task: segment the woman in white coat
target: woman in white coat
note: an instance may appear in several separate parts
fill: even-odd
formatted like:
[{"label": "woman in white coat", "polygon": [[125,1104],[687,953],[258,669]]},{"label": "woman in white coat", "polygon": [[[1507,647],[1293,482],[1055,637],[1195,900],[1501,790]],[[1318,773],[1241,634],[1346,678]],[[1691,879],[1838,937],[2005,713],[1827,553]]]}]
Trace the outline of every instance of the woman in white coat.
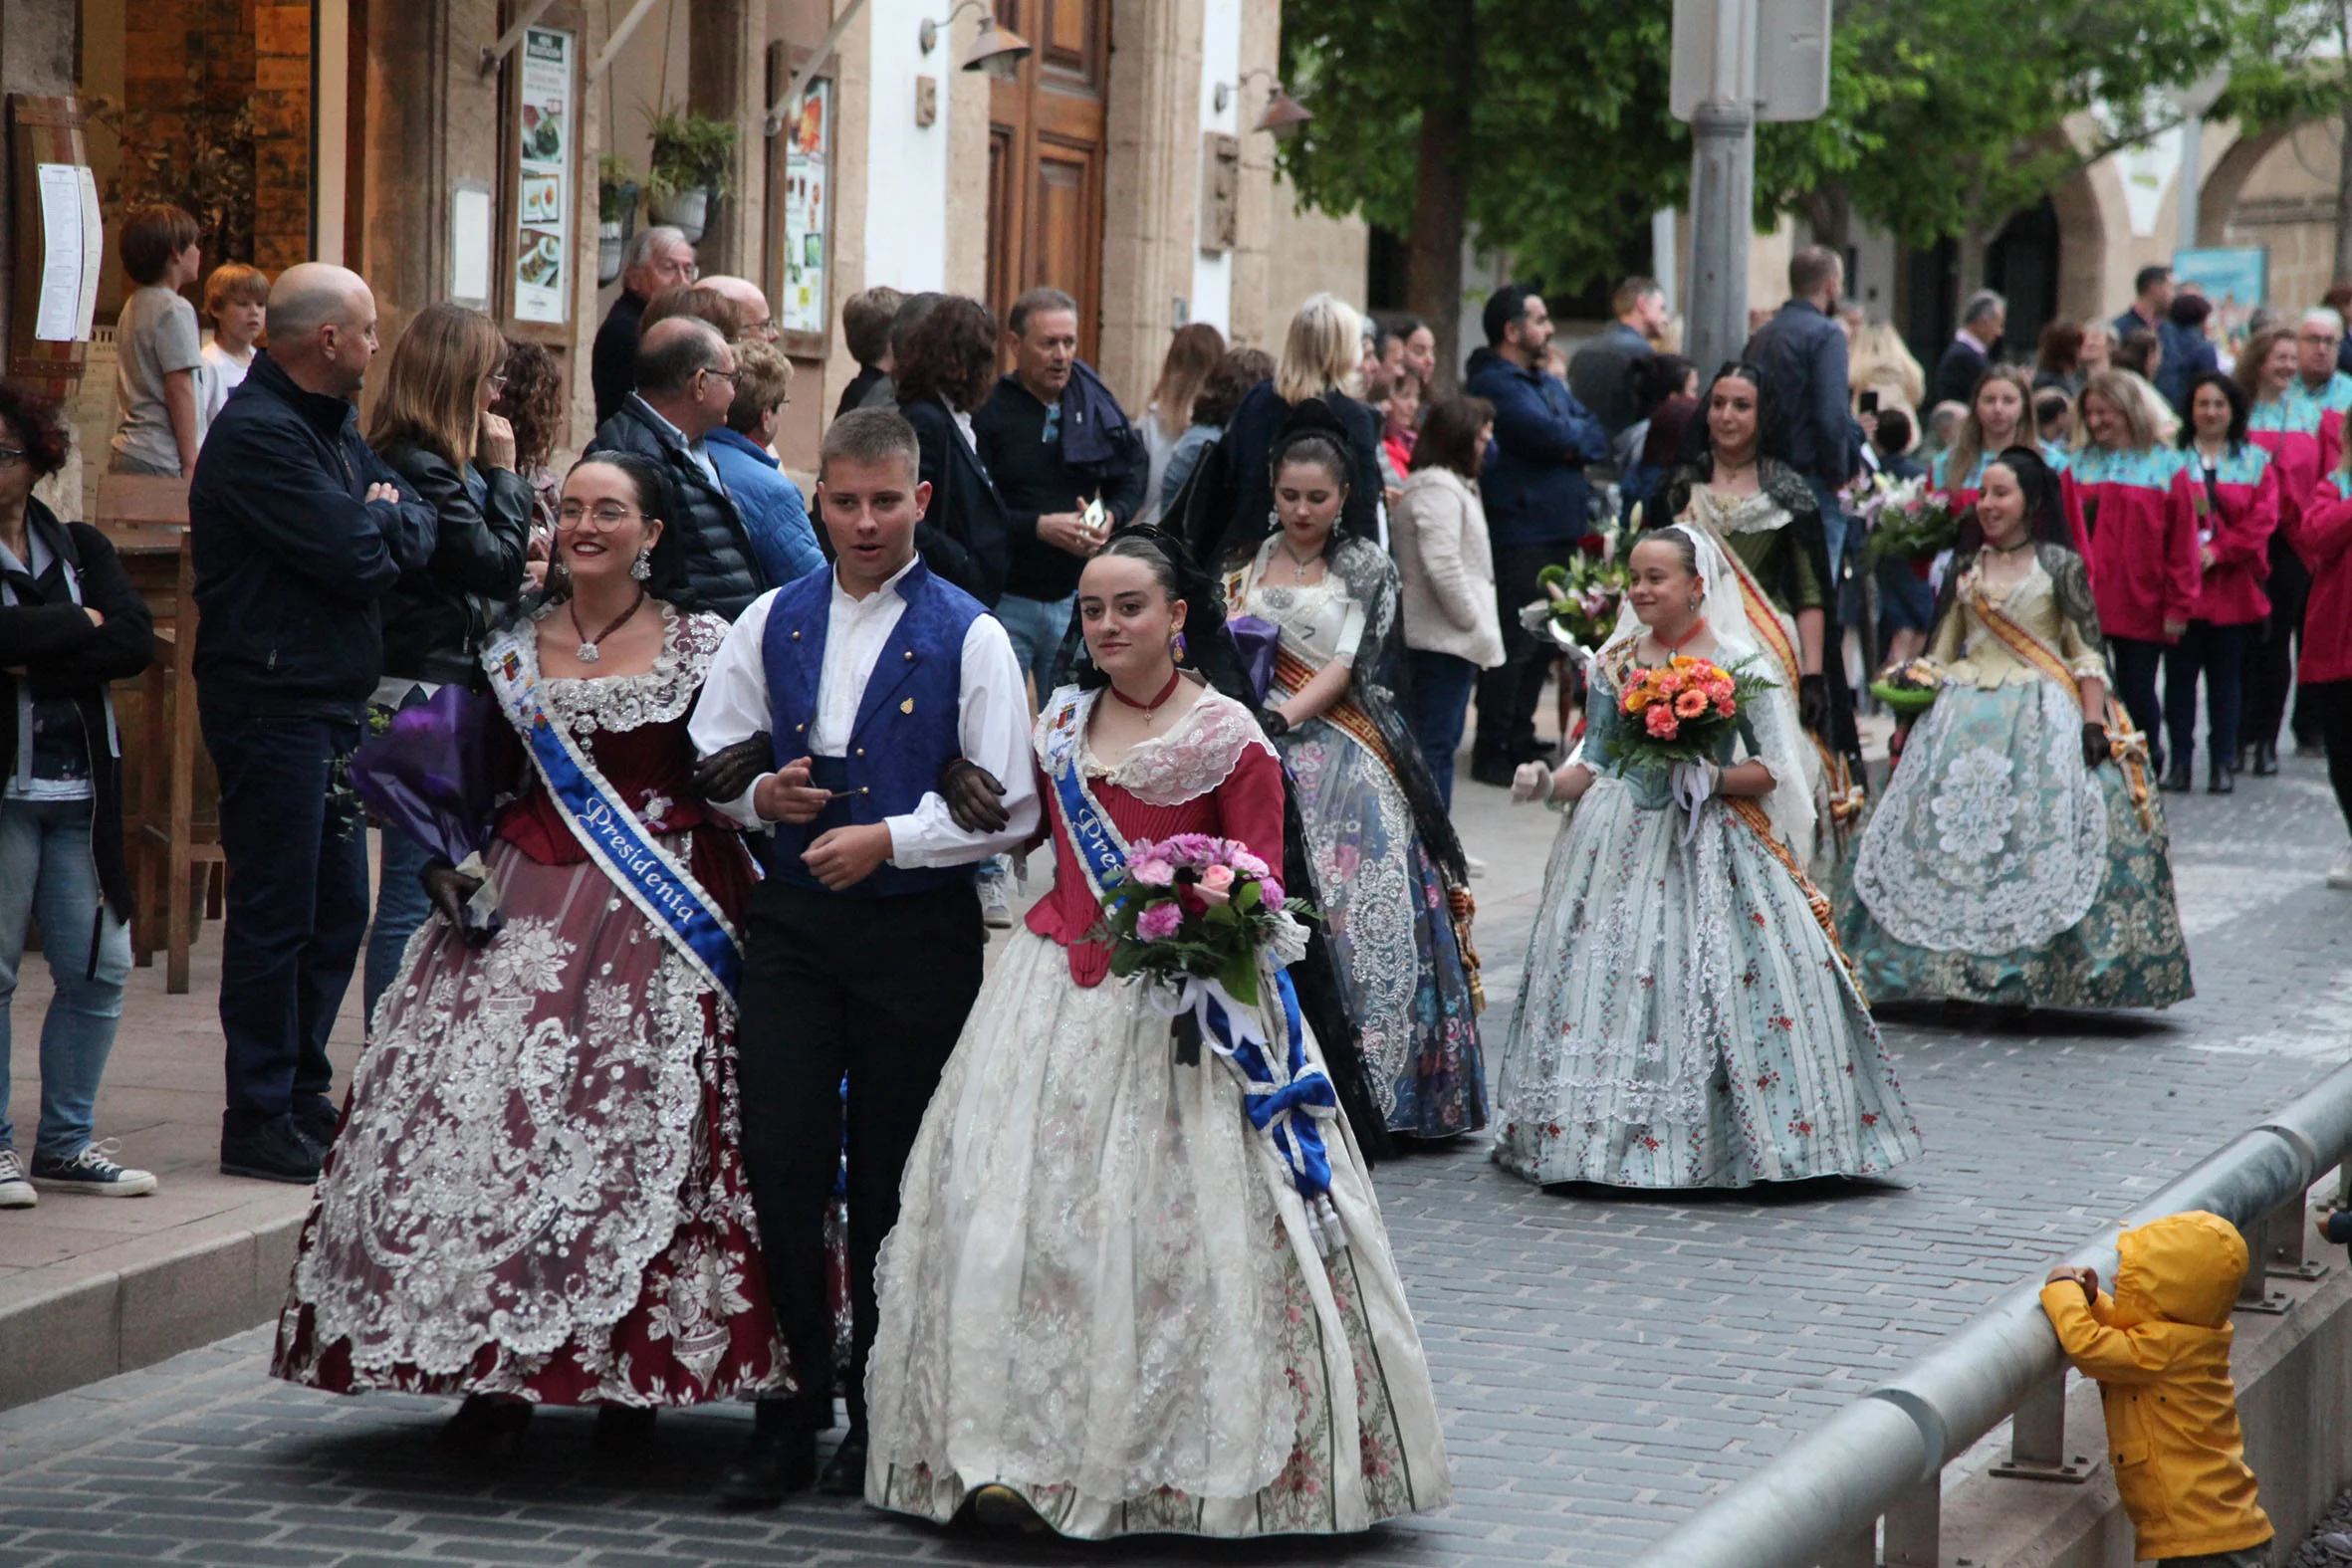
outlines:
[{"label": "woman in white coat", "polygon": [[1478,672],[1501,665],[1505,658],[1490,540],[1476,480],[1493,431],[1494,407],[1484,399],[1459,394],[1439,401],[1425,416],[1401,498],[1390,515],[1390,539],[1402,581],[1401,612],[1412,678],[1407,717],[1442,797],[1450,809],[1455,758],[1463,736],[1468,703]]}]

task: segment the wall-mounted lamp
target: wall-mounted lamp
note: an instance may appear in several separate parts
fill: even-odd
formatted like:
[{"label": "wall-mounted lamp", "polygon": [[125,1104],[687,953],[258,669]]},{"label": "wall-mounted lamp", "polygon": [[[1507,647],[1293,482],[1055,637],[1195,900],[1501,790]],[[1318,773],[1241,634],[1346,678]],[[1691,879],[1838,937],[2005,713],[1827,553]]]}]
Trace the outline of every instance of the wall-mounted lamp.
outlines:
[{"label": "wall-mounted lamp", "polygon": [[979,30],[972,49],[961,65],[961,70],[983,72],[998,80],[1009,81],[1016,79],[1021,61],[1033,53],[1033,47],[1009,29],[1000,26],[986,0],[960,0],[945,18],[936,21],[924,19],[919,34],[921,52],[927,55],[935,50],[941,29],[951,25],[966,9],[981,11]]},{"label": "wall-mounted lamp", "polygon": [[1238,88],[1262,77],[1269,83],[1272,97],[1254,128],[1280,138],[1288,138],[1315,116],[1286,91],[1268,68],[1255,68],[1242,74],[1239,84],[1216,83],[1213,95],[1214,110],[1222,114],[1229,107]]}]

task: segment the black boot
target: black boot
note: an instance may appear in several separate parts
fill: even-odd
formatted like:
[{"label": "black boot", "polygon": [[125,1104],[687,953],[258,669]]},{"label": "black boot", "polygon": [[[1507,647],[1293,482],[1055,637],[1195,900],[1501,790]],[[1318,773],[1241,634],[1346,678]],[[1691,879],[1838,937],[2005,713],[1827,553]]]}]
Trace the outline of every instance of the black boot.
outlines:
[{"label": "black boot", "polygon": [[2234,792],[2234,772],[2220,757],[2212,759],[2209,786],[2209,794],[2229,794]]},{"label": "black boot", "polygon": [[2254,777],[2261,778],[2274,777],[2278,771],[2275,741],[2262,741],[2255,743],[2250,771]]},{"label": "black boot", "polygon": [[2166,792],[2187,792],[2193,788],[2192,766],[2186,756],[2174,758],[2164,769],[2159,787]]}]

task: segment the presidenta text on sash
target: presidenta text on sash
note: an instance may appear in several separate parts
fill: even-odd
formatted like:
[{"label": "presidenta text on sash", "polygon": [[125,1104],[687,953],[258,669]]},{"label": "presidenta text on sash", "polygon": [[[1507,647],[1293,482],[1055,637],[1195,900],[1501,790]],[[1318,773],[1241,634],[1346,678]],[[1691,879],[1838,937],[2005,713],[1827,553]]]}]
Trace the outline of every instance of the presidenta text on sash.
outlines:
[{"label": "presidenta text on sash", "polygon": [[592,763],[575,746],[565,728],[551,720],[537,694],[535,664],[511,633],[492,641],[483,658],[496,695],[527,742],[528,752],[552,794],[564,806],[575,835],[615,885],[625,892],[670,943],[717,987],[732,998],[741,979],[741,952],[737,937],[684,867],[659,844],[641,819],[616,799]]}]

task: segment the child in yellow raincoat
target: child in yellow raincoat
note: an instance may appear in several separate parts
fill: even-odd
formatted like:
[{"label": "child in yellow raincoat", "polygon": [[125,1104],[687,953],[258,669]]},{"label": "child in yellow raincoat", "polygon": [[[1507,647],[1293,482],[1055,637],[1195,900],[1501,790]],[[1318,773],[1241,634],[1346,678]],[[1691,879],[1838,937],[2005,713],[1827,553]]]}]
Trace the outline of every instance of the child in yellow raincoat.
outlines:
[{"label": "child in yellow raincoat", "polygon": [[2175,1215],[2121,1233],[2114,1295],[2100,1294],[2095,1270],[2064,1266],[2051,1270],[2040,1299],[2061,1343],[2079,1371],[2100,1383],[2117,1490],[2137,1533],[2139,1556],[2169,1568],[2261,1568],[2273,1528],[2257,1501],[2256,1479],[2246,1464],[2230,1361],[2232,1308],[2249,1262],[2245,1241],[2230,1223],[2208,1212]]}]

